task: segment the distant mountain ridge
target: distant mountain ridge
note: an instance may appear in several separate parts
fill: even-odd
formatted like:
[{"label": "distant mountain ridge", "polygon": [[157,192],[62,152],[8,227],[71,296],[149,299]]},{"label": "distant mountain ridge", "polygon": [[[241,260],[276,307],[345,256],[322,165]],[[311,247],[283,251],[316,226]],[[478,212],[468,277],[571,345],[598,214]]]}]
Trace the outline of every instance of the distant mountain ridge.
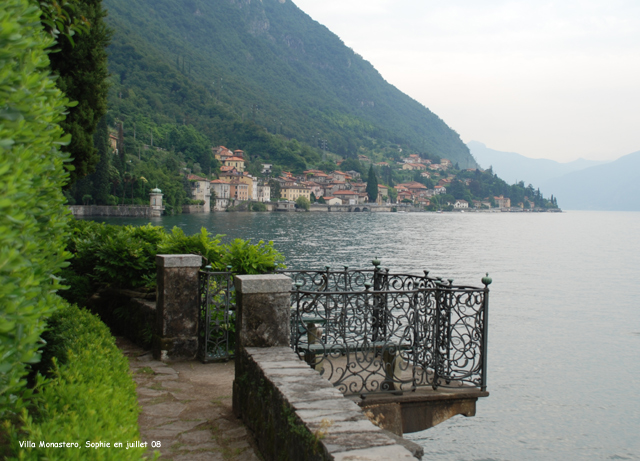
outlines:
[{"label": "distant mountain ridge", "polygon": [[550,193],[557,197],[559,206],[564,209],[575,210],[640,211],[640,150],[622,157],[610,163],[594,166],[553,179],[541,185],[546,193]]},{"label": "distant mountain ridge", "polygon": [[483,143],[476,141],[471,141],[466,144],[479,165],[484,169],[491,167],[495,173],[509,183],[514,183],[518,181],[523,181],[527,184],[542,185],[553,179],[575,171],[602,164],[606,162],[586,160],[581,158],[572,162],[562,163],[548,159],[533,159],[516,153],[499,151],[489,148]]},{"label": "distant mountain ridge", "polygon": [[[156,0],[152,1],[103,0],[109,14],[107,21],[116,33],[110,59],[110,68],[114,76],[114,88],[119,100],[136,97],[136,106],[148,103],[152,113],[164,114],[178,123],[186,120],[205,128],[214,122],[222,111],[212,108],[212,120],[196,106],[215,103],[239,120],[254,121],[272,133],[296,139],[314,148],[326,140],[329,150],[346,157],[356,157],[360,147],[380,150],[400,147],[404,150],[449,159],[463,167],[476,167],[475,162],[459,135],[428,109],[385,81],[372,65],[349,48],[334,34],[308,16],[289,0]],[[169,86],[163,80],[163,75],[142,61],[152,56],[178,75]],[[149,82],[163,88],[161,93],[147,95]],[[204,90],[190,89],[196,84]],[[181,82],[182,75],[190,82]]]}]

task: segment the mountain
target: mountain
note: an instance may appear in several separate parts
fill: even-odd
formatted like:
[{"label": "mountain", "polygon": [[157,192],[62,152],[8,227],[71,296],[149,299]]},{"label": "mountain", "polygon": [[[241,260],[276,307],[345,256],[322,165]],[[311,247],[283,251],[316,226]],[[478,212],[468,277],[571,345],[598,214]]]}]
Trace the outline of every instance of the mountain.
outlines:
[{"label": "mountain", "polygon": [[571,172],[606,163],[607,162],[592,161],[581,158],[572,162],[562,163],[553,160],[529,158],[516,153],[499,151],[488,148],[485,144],[475,141],[467,143],[471,153],[482,168],[492,167],[493,171],[507,182],[523,181],[527,184],[534,184],[541,185],[554,178],[562,176]]},{"label": "mountain", "polygon": [[588,168],[570,173],[547,182],[543,186],[546,193],[551,193],[557,197],[559,206],[564,209],[583,210],[639,211],[640,211],[640,182],[638,178],[640,174],[640,150],[624,156],[613,162]]},{"label": "mountain", "polygon": [[[428,109],[385,81],[372,65],[345,45],[336,35],[312,19],[289,0],[141,0],[103,0],[108,12],[107,22],[114,32],[109,54],[110,70],[112,74],[111,121],[125,120],[128,137],[133,123],[147,136],[161,124],[191,124],[214,143],[244,149],[252,157],[295,164],[297,169],[314,163],[316,154],[285,142],[295,139],[317,152],[325,139],[328,151],[356,159],[358,153],[380,153],[388,156],[402,148],[404,153],[420,153],[431,158],[447,158],[464,168],[477,166],[459,135]],[[275,141],[266,134],[281,138],[282,142]],[[256,145],[255,137],[263,139]]]}]

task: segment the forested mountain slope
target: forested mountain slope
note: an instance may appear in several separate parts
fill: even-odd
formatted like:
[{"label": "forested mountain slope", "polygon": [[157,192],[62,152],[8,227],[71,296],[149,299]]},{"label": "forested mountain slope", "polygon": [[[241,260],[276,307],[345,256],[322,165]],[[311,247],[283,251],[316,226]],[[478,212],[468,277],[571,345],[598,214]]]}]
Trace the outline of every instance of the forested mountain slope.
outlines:
[{"label": "forested mountain slope", "polygon": [[[476,166],[474,160],[456,132],[426,108],[385,81],[372,65],[343,44],[338,37],[306,15],[289,0],[157,0],[151,1],[103,0],[109,14],[107,21],[115,32],[109,49],[112,78],[112,117],[137,123],[142,134],[161,124],[192,124],[213,143],[246,150],[251,155],[282,163],[312,164],[317,160],[319,139],[327,140],[328,150],[346,157],[354,157],[359,153],[397,151],[423,153],[430,157],[448,158],[462,167]],[[287,141],[295,138],[303,144],[293,144]]]}]

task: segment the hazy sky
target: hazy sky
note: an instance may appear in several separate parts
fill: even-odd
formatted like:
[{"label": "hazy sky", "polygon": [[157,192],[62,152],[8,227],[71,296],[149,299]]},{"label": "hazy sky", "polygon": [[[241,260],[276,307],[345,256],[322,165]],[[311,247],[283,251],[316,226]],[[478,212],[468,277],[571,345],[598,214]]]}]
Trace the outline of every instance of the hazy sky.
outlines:
[{"label": "hazy sky", "polygon": [[640,149],[640,1],[594,0],[567,1],[433,0],[293,0],[302,10],[337,34],[343,41],[375,66],[386,80],[429,108],[460,134],[464,142],[477,139],[493,149],[516,152],[533,158],[549,158],[564,162],[582,157],[597,160],[613,159]]}]

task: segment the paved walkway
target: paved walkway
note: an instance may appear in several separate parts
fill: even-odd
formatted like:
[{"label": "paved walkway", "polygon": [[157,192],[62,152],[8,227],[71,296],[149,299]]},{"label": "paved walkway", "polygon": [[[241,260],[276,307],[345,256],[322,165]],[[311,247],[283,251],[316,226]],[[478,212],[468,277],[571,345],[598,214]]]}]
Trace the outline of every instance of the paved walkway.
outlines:
[{"label": "paved walkway", "polygon": [[[123,338],[117,338],[117,344],[129,360],[134,379],[137,383],[138,401],[142,409],[139,418],[141,441],[160,441],[161,447],[156,449],[161,453],[160,460],[174,461],[227,460],[257,461],[261,459],[252,436],[241,422],[233,415],[231,398],[234,373],[234,362],[210,364],[203,364],[199,361],[179,362],[168,364],[153,360],[151,354]],[[150,447],[148,454],[154,452]]]}]

